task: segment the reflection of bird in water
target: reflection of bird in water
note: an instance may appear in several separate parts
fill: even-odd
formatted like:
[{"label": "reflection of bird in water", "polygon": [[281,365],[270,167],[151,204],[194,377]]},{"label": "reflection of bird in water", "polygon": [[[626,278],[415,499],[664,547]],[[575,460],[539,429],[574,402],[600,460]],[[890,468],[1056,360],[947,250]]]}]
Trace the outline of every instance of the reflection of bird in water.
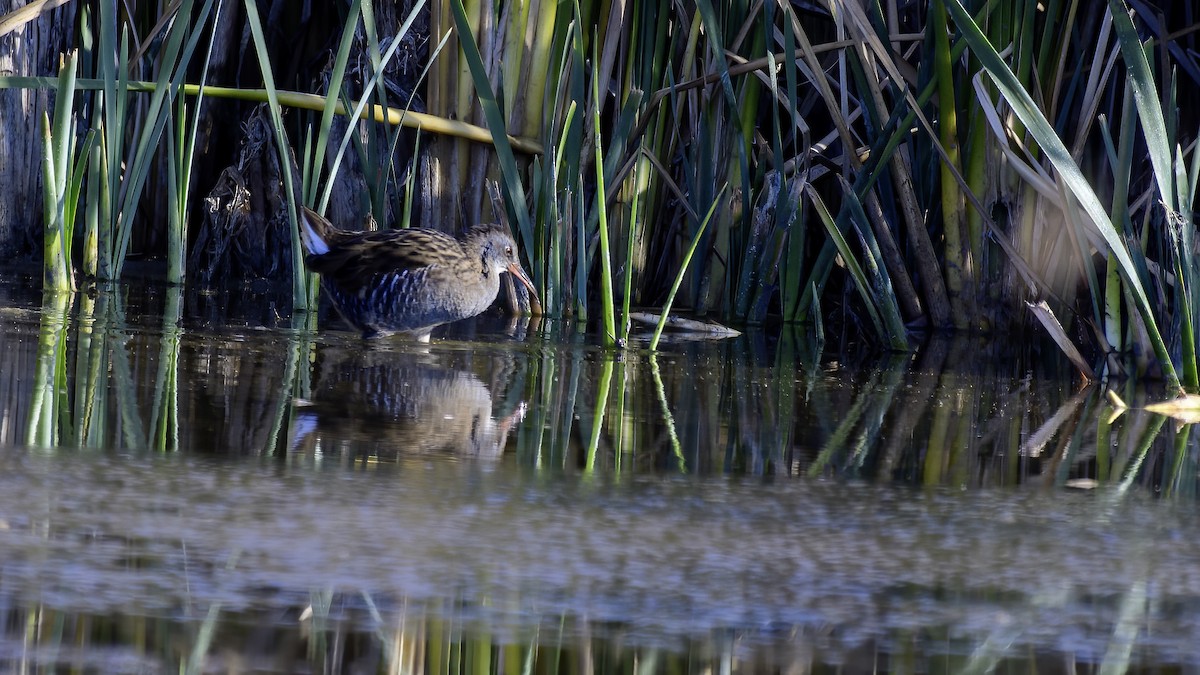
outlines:
[{"label": "reflection of bird in water", "polygon": [[493,399],[490,391],[473,372],[438,363],[432,355],[369,351],[348,353],[331,347],[321,351],[311,400],[297,407],[290,445],[293,451],[303,446],[314,447],[318,441],[324,451],[338,450],[387,459],[408,455],[437,454],[498,458],[504,453],[509,431],[524,417],[525,406],[522,401],[512,413],[498,419],[493,416]]},{"label": "reflection of bird in water", "polygon": [[498,224],[472,227],[459,239],[435,230],[413,228],[372,232],[351,232],[341,230],[307,207],[302,212],[302,237],[308,267],[321,275],[323,285],[341,315],[366,337],[404,332],[427,343],[434,327],[481,314],[496,300],[502,273],[510,273],[536,296],[532,282],[521,267],[516,244],[508,230]]}]

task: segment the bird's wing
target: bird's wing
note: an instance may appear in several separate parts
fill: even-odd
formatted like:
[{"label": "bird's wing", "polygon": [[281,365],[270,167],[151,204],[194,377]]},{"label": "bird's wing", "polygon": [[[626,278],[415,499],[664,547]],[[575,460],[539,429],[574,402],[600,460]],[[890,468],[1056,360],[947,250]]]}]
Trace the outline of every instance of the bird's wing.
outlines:
[{"label": "bird's wing", "polygon": [[438,267],[461,257],[461,245],[451,236],[433,230],[411,229],[363,233],[339,242],[325,255],[309,256],[307,261],[310,268],[336,283],[341,282],[352,285],[385,275],[411,276],[434,267]]}]

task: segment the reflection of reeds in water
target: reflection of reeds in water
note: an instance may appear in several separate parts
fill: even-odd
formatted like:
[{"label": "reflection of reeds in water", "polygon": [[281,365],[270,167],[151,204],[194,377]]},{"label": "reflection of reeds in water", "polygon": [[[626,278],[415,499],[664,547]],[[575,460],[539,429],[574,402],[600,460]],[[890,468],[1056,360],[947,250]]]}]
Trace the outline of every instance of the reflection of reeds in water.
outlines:
[{"label": "reflection of reeds in water", "polygon": [[290,331],[211,334],[181,329],[182,299],[176,289],[161,296],[161,317],[126,320],[126,291],[103,288],[95,295],[48,295],[41,315],[30,313],[0,337],[0,440],[10,444],[263,455],[337,450],[345,457],[396,458],[407,452],[498,457],[512,446],[514,461],[535,468],[617,474],[652,472],[840,477],[931,485],[988,486],[1017,484],[1151,486],[1177,496],[1196,493],[1195,455],[1190,427],[1171,424],[1141,409],[1147,397],[1131,385],[1122,395],[1134,405],[1118,417],[1097,388],[1076,393],[1049,375],[1032,376],[1013,360],[983,353],[979,344],[932,342],[916,355],[894,356],[862,368],[815,360],[804,338],[784,332],[772,343],[759,334],[719,344],[673,343],[653,356],[635,347],[620,352],[598,349],[571,335],[538,343],[443,344],[417,354],[404,345],[365,345],[329,334],[314,346],[313,335],[302,323]]},{"label": "reflection of reeds in water", "polygon": [[[16,445],[173,450],[252,448],[255,453],[272,450],[290,400],[296,395],[279,381],[280,375],[294,374],[306,360],[301,352],[302,332],[289,333],[286,340],[292,347],[281,352],[291,363],[280,362],[281,350],[258,348],[240,350],[241,338],[189,340],[180,325],[183,305],[179,288],[167,288],[161,315],[162,332],[141,329],[125,320],[125,298],[129,289],[102,287],[94,294],[47,294],[40,313],[34,341],[20,324],[10,324],[0,338],[0,392],[7,392],[0,415],[0,443]],[[227,375],[229,386],[207,388],[213,373]],[[274,424],[259,422],[265,408]],[[218,417],[208,412],[216,407],[229,413]],[[214,437],[206,433],[215,429],[220,432]]]},{"label": "reflection of reeds in water", "polygon": [[[1115,422],[1098,386],[1073,395],[1067,382],[1049,377],[1034,378],[1008,358],[981,358],[979,343],[932,343],[918,355],[895,355],[868,367],[852,369],[837,363],[815,364],[803,340],[782,340],[771,348],[750,339],[719,345],[676,345],[673,352],[652,356],[633,350],[622,354],[572,347],[539,353],[526,393],[531,420],[518,431],[517,460],[537,466],[620,473],[653,471],[842,477],[932,485],[995,486],[1032,482],[1061,486],[1082,486],[1091,481],[1116,484],[1165,482],[1178,492],[1195,460],[1187,449],[1188,427],[1181,427],[1171,440],[1163,438],[1163,418],[1134,408]],[[1170,460],[1156,461],[1153,454],[1169,452]]]},{"label": "reflection of reeds in water", "polygon": [[66,407],[66,327],[71,295],[67,293],[48,291],[44,297],[38,343],[37,362],[33,386],[25,444],[36,447],[52,447],[58,445],[62,436],[70,436],[70,411]]},{"label": "reflection of reeds in water", "polygon": [[[767,668],[801,672],[822,663],[806,636],[772,640],[753,631],[717,631],[710,635],[670,641],[669,646],[631,644],[624,634],[637,628],[614,622],[592,623],[577,617],[551,617],[513,629],[470,619],[470,609],[450,600],[433,607],[402,600],[379,609],[369,595],[348,598],[326,592],[312,593],[313,604],[302,613],[298,608],[282,618],[272,612],[233,612],[195,607],[185,618],[129,615],[100,616],[42,606],[4,609],[5,627],[0,637],[23,646],[0,654],[0,668],[7,672],[58,672],[69,667],[84,672],[172,672],[188,673],[249,671],[269,673],[314,672],[407,673],[621,673],[718,671],[721,667],[752,672]],[[873,648],[867,646],[861,655],[869,658]],[[742,637],[754,639],[752,643],[738,642]]]},{"label": "reflection of reeds in water", "polygon": [[160,451],[175,450],[179,448],[178,389],[178,374],[182,309],[182,287],[170,285],[167,289],[166,306],[163,313],[162,328],[157,374],[155,378],[153,405],[151,415],[152,430],[150,434],[150,446]]},{"label": "reflection of reeds in water", "polygon": [[[218,606],[192,608],[185,616],[98,615],[40,606],[4,609],[3,639],[22,647],[0,653],[0,668],[7,672],[60,672],[69,667],[80,672],[208,672],[445,673],[906,672],[914,658],[935,660],[949,672],[1036,672],[1045,655],[999,647],[1022,643],[1020,626],[998,625],[989,631],[931,628],[911,651],[895,647],[913,642],[911,629],[895,627],[879,639],[850,641],[819,629],[731,628],[685,637],[655,638],[634,622],[599,621],[568,615],[527,618],[511,624],[478,618],[478,605],[453,599],[432,603],[321,591],[312,593],[308,609],[225,611]],[[1141,623],[1162,619],[1147,600],[1147,582],[1139,580],[1113,593],[1117,619],[1103,653],[1072,654],[1072,663],[1120,672],[1155,663],[1153,655],[1135,653]],[[1043,598],[1048,609],[1063,600]]]}]

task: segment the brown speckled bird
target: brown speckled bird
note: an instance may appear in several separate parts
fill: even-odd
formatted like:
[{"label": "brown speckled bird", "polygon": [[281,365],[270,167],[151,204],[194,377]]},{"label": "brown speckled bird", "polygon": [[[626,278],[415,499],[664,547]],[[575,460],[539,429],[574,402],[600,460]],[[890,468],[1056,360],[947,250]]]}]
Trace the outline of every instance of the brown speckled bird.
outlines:
[{"label": "brown speckled bird", "polygon": [[301,220],[302,239],[308,268],[320,274],[323,286],[341,315],[368,338],[402,332],[426,343],[434,327],[480,314],[492,304],[498,293],[501,273],[510,272],[535,295],[534,286],[520,265],[516,244],[508,231],[499,225],[481,225],[470,228],[459,239],[431,229],[401,229],[371,232],[351,232],[338,229],[313,210],[304,207]]}]

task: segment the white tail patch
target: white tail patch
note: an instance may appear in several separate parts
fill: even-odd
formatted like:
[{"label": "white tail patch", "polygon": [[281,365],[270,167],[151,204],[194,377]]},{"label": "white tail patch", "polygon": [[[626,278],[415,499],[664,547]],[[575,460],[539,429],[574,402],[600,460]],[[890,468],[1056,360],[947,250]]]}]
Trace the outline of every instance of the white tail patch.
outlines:
[{"label": "white tail patch", "polygon": [[307,252],[311,255],[323,255],[329,252],[330,248],[326,241],[322,238],[309,220],[311,216],[305,211],[302,210],[300,215],[302,243]]}]

